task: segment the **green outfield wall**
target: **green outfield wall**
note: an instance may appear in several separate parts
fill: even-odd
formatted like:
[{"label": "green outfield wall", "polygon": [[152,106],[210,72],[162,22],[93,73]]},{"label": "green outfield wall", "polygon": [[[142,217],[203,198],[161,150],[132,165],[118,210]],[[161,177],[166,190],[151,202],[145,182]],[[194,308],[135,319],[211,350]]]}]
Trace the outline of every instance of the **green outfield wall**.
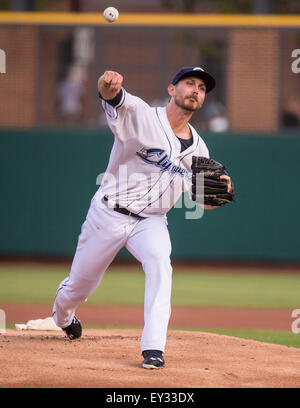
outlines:
[{"label": "green outfield wall", "polygon": [[[236,200],[234,204],[212,211],[206,211],[201,219],[186,219],[187,208],[173,208],[168,214],[169,229],[173,246],[173,258],[178,260],[257,261],[298,263],[300,259],[300,224],[299,219],[300,197],[300,134],[290,133],[271,135],[257,135],[210,134],[204,133],[203,137],[213,158],[226,164],[235,184]],[[105,171],[114,137],[107,128],[99,129],[78,129],[74,130],[42,129],[24,131],[4,130],[0,132],[1,147],[0,152],[1,221],[0,230],[0,256],[72,256],[75,250],[78,236],[92,197],[98,187],[96,183],[97,175]],[[119,254],[118,258],[132,258],[124,248]]]}]

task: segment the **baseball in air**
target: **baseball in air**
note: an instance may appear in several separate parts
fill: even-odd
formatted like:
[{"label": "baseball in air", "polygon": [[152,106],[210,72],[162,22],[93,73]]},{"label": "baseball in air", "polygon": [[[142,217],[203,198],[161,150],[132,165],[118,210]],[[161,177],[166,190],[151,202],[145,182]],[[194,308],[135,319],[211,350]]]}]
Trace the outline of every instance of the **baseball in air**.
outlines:
[{"label": "baseball in air", "polygon": [[109,21],[107,22],[111,23],[117,20],[119,16],[119,13],[117,9],[113,7],[109,7],[104,10],[103,15],[106,21]]}]

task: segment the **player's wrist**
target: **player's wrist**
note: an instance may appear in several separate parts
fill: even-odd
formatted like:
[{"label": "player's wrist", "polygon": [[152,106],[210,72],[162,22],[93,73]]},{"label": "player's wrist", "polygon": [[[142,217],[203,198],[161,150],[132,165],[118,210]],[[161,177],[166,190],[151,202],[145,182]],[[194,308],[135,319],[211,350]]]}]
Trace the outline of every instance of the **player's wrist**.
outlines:
[{"label": "player's wrist", "polygon": [[120,91],[120,89],[115,89],[113,90],[103,86],[104,87],[98,87],[99,94],[101,95],[102,99],[106,100],[106,101],[114,99],[119,93]]},{"label": "player's wrist", "polygon": [[102,94],[99,91],[99,95],[100,99],[104,100],[112,106],[114,107],[118,105],[121,101],[123,93],[123,89],[121,87],[121,89],[113,98],[109,99],[104,98]]},{"label": "player's wrist", "polygon": [[99,94],[101,95],[102,99],[106,100],[110,100],[114,98],[116,96],[115,93],[108,89],[104,87],[98,87]]}]

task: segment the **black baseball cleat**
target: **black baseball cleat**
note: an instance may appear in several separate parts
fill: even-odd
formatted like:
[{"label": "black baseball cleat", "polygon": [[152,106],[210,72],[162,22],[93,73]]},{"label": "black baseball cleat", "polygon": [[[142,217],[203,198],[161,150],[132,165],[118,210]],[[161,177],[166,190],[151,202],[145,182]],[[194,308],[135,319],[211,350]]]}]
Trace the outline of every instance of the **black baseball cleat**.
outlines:
[{"label": "black baseball cleat", "polygon": [[165,364],[162,351],[158,350],[146,350],[142,352],[144,359],[142,366],[143,368],[148,369],[154,369],[163,368]]},{"label": "black baseball cleat", "polygon": [[74,316],[72,323],[68,326],[66,328],[62,328],[62,329],[67,335],[70,340],[72,340],[80,338],[82,334],[82,327],[80,321]]}]

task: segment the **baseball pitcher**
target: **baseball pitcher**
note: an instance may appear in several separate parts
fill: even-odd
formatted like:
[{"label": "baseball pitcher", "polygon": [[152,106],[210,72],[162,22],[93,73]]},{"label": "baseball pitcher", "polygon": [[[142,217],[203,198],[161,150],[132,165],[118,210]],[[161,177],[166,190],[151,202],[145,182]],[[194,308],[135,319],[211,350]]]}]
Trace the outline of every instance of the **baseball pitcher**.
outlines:
[{"label": "baseball pitcher", "polygon": [[170,260],[171,244],[167,226],[167,213],[184,191],[189,191],[193,200],[197,201],[198,194],[196,180],[199,173],[204,176],[204,209],[213,209],[232,201],[234,195],[231,180],[222,165],[209,158],[209,152],[203,140],[189,123],[192,116],[203,104],[207,93],[215,87],[215,79],[200,67],[186,67],[179,70],[173,78],[168,88],[170,99],[167,107],[152,107],[138,97],[130,94],[123,86],[123,76],[117,72],[107,71],[98,79],[98,91],[109,127],[114,135],[114,141],[107,168],[100,187],[92,199],[87,216],[82,228],[69,276],[61,282],[57,291],[53,308],[53,317],[57,325],[62,328],[70,339],[80,338],[82,331],[81,324],[75,315],[76,307],[96,290],[100,283],[104,273],[123,246],[141,263],[145,274],[144,325],[140,343],[143,360],[142,367],[152,369],[165,367],[164,355],[168,324],[171,311],[172,266]]}]

